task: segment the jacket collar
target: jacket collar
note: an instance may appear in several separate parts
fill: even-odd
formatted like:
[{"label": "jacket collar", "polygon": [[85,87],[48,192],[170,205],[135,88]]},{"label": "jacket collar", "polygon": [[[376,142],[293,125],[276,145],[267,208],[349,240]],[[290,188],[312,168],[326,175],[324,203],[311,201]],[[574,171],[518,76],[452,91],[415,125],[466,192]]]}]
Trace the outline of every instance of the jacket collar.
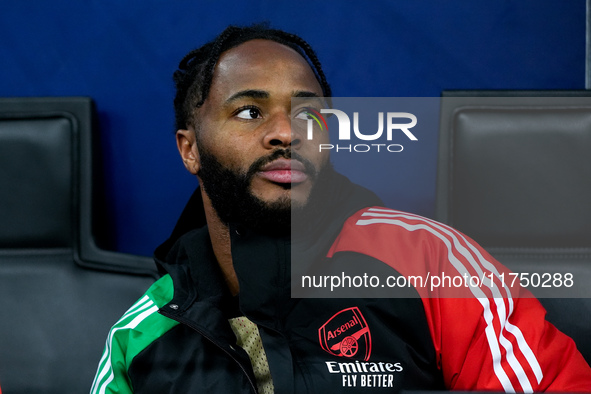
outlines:
[{"label": "jacket collar", "polygon": [[[260,317],[253,320],[260,320],[265,316],[275,316],[290,299],[291,271],[292,258],[304,270],[306,264],[314,264],[325,256],[347,218],[360,209],[370,206],[381,205],[379,198],[373,193],[351,182],[345,177],[331,170],[328,177],[324,178],[310,198],[310,207],[293,219],[291,237],[258,234],[238,224],[230,224],[233,260],[241,288],[240,306],[245,314],[254,314]],[[201,190],[197,188],[184,209],[169,239],[155,250],[156,263],[161,274],[170,273],[175,289],[173,302],[180,306],[178,312],[185,310],[198,300],[224,309],[232,298],[225,284],[212,250],[201,195]]]}]

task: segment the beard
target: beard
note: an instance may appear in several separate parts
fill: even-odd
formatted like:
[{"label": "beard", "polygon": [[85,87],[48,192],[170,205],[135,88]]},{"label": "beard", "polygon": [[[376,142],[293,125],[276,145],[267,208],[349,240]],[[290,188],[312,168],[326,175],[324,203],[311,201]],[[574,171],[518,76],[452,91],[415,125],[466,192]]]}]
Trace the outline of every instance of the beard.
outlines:
[{"label": "beard", "polygon": [[[267,202],[254,195],[251,190],[252,179],[265,165],[279,158],[292,159],[298,160],[304,165],[306,173],[314,185],[326,167],[330,167],[329,162],[318,171],[311,162],[289,149],[277,149],[267,156],[263,156],[252,163],[246,172],[242,172],[228,168],[218,161],[201,143],[199,147],[201,167],[197,175],[201,180],[202,185],[211,202],[213,207],[221,221],[227,225],[233,223],[244,225],[260,233],[278,235],[286,235],[290,232],[292,212],[297,215],[305,209],[305,203],[297,206],[292,206],[291,198],[287,196],[281,197],[274,201]],[[286,189],[291,189],[291,184],[280,184]],[[309,195],[313,195],[313,187]]]}]

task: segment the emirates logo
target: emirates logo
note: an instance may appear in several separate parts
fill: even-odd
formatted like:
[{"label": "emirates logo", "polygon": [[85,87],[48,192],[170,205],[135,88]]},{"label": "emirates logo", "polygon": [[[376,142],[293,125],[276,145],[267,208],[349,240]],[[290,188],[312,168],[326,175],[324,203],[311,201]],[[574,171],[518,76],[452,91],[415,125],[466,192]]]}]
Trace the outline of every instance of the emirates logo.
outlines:
[{"label": "emirates logo", "polygon": [[319,329],[319,341],[322,349],[331,354],[337,356],[368,361],[371,353],[371,336],[369,328],[365,319],[357,307],[352,307],[340,311],[334,315],[323,325]]}]

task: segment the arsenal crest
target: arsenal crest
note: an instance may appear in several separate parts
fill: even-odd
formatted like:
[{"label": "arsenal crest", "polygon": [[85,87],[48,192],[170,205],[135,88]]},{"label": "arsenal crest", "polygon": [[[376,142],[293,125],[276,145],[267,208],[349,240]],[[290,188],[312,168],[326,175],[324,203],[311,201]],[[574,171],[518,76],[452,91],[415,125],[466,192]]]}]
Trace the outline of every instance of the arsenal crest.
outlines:
[{"label": "arsenal crest", "polygon": [[324,325],[319,328],[319,341],[322,349],[331,354],[337,356],[368,361],[371,353],[371,336],[369,328],[363,316],[357,307],[352,307],[343,310],[332,316]]}]

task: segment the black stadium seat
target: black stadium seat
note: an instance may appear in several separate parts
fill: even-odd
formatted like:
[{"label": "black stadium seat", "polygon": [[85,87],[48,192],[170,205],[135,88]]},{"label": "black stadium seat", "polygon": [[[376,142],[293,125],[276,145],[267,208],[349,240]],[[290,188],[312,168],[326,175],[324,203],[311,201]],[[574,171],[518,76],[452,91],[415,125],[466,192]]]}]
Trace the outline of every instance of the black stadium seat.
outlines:
[{"label": "black stadium seat", "polygon": [[97,247],[93,233],[93,212],[97,208],[93,200],[93,142],[94,124],[92,99],[82,97],[70,98],[0,98],[0,384],[5,394],[61,393],[83,393],[89,391],[105,342],[109,328],[154,280],[156,274],[151,259],[106,251]]},{"label": "black stadium seat", "polygon": [[[436,218],[462,231],[477,241],[495,257],[515,272],[528,274],[534,286],[530,288],[546,308],[548,320],[574,339],[587,361],[591,361],[591,92],[572,91],[456,91],[443,93],[441,109]],[[572,275],[573,286],[567,287],[553,278],[564,278],[568,274]],[[547,274],[554,275],[549,283]]]}]

